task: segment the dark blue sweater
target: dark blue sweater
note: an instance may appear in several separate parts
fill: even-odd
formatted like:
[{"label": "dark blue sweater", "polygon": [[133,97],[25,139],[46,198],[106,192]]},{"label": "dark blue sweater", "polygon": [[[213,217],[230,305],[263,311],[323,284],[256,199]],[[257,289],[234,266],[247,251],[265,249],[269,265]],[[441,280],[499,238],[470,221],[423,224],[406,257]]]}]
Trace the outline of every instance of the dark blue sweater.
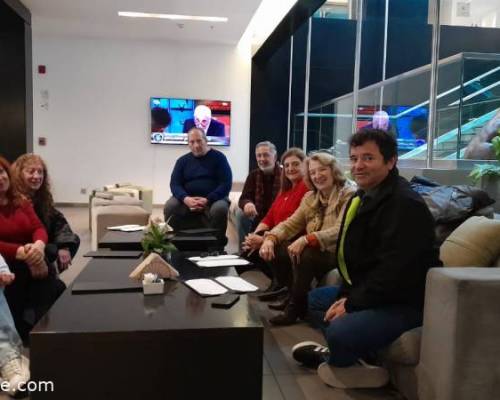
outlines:
[{"label": "dark blue sweater", "polygon": [[210,203],[227,197],[232,185],[232,173],[228,161],[223,153],[214,149],[210,149],[203,157],[195,157],[191,152],[180,157],[175,164],[171,177],[170,186],[173,196],[182,202],[186,196],[198,196],[207,198]]}]

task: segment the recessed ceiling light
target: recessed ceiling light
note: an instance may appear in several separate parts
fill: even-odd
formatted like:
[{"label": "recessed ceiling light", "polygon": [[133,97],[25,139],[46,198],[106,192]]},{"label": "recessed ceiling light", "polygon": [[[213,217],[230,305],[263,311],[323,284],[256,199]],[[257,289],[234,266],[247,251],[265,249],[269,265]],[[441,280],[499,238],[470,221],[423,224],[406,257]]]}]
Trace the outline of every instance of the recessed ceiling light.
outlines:
[{"label": "recessed ceiling light", "polygon": [[194,21],[215,22],[227,22],[229,18],[225,17],[199,16],[182,15],[170,14],[147,13],[139,12],[135,12],[119,11],[118,15],[123,17],[142,18],[154,18],[174,20],[190,20]]}]

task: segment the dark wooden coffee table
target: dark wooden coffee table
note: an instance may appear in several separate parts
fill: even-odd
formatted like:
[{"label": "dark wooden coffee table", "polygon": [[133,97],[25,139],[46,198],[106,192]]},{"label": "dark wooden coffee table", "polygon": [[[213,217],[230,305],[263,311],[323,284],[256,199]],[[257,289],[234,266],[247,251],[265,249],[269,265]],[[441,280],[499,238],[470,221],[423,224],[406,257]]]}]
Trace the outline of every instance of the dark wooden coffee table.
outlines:
[{"label": "dark wooden coffee table", "polygon": [[[32,331],[30,352],[32,380],[54,381],[55,393],[32,393],[31,399],[201,399],[261,399],[262,393],[263,326],[252,311],[244,294],[230,310],[211,308],[212,298],[202,298],[180,282],[169,282],[163,295],[144,296],[141,292],[72,295],[71,287],[66,290],[49,312]],[[74,282],[112,281],[117,282],[128,280],[128,274],[139,261],[129,259],[92,259]],[[179,270],[183,279],[234,274],[234,268],[200,269],[178,254],[173,256],[172,264]]]}]

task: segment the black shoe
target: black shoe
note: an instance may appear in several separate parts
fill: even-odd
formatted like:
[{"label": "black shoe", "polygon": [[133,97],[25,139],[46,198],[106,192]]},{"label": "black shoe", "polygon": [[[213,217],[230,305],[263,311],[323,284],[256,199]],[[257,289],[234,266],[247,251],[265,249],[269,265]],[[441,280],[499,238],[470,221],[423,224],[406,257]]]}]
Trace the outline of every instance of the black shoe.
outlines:
[{"label": "black shoe", "polygon": [[296,344],[292,349],[292,355],[295,360],[300,363],[307,367],[313,368],[317,368],[320,364],[327,361],[329,357],[330,353],[328,347],[320,345],[319,343],[311,341],[306,341]]},{"label": "black shoe", "polygon": [[286,287],[281,287],[273,290],[267,290],[261,294],[256,296],[262,301],[270,301],[279,299],[288,295],[288,288]]},{"label": "black shoe", "polygon": [[280,326],[284,326],[291,325],[296,323],[297,319],[304,317],[305,312],[301,313],[298,308],[296,304],[289,303],[281,314],[275,316],[269,319],[269,322],[274,325]]},{"label": "black shoe", "polygon": [[282,300],[275,303],[268,304],[268,308],[272,310],[281,311],[285,310],[288,305],[290,300],[289,295]]}]

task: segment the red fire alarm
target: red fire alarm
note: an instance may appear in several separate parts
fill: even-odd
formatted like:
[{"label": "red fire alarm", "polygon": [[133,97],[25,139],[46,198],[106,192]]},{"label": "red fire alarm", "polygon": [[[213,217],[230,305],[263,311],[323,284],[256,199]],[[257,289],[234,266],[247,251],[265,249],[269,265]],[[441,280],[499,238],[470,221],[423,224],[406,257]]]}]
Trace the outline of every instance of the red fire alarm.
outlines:
[{"label": "red fire alarm", "polygon": [[38,65],[38,73],[41,74],[45,74],[46,72],[46,66],[44,65]]}]

